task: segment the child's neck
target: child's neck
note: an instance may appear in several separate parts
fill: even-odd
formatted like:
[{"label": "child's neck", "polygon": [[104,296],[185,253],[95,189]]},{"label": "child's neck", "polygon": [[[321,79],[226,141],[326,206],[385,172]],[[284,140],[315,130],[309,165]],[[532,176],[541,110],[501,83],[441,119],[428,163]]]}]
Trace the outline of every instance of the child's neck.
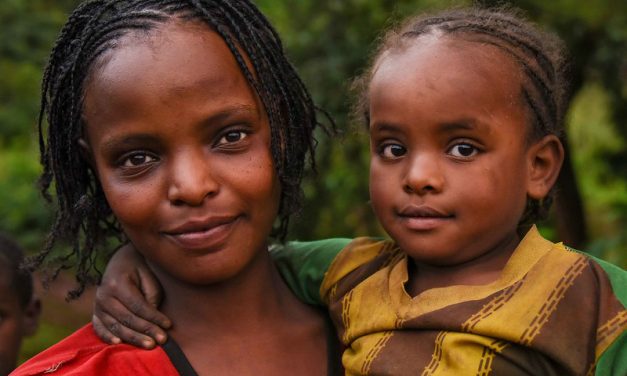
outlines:
[{"label": "child's neck", "polygon": [[501,273],[521,239],[517,234],[506,239],[491,249],[487,250],[477,257],[461,263],[441,265],[437,265],[421,262],[410,258],[408,261],[408,280],[405,286],[407,292],[410,296],[414,297],[427,290],[444,287],[459,285],[485,285],[494,282],[500,277]]}]

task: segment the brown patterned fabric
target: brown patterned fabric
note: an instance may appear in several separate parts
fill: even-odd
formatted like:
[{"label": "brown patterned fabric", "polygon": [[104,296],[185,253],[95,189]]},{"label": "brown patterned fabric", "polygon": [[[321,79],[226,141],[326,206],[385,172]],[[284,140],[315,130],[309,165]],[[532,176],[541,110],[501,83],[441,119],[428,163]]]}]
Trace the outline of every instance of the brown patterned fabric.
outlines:
[{"label": "brown patterned fabric", "polygon": [[593,259],[543,239],[534,227],[520,243],[496,282],[479,286],[450,286],[428,290],[413,298],[406,293],[404,285],[407,280],[407,257],[391,242],[360,238],[353,241],[336,257],[326,275],[320,290],[322,297],[328,305],[339,335],[346,348],[343,359],[347,375],[577,375],[594,374],[597,361],[609,347],[621,342],[624,354],[627,311],[616,295],[607,273]]}]

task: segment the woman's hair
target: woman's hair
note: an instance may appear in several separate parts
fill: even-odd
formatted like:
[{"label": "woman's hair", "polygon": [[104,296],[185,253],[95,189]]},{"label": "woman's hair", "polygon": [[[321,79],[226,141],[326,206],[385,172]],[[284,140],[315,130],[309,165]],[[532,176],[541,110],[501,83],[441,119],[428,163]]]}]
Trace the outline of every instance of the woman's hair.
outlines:
[{"label": "woman's hair", "polygon": [[[308,153],[311,166],[315,169],[313,129],[319,125],[316,119],[316,108],[305,86],[286,57],[279,37],[268,21],[249,0],[97,0],[84,2],[75,9],[62,29],[51,54],[43,76],[41,109],[39,120],[39,139],[43,171],[40,181],[42,193],[51,201],[50,191],[53,186],[58,206],[55,221],[42,252],[31,261],[31,268],[38,267],[48,255],[59,238],[72,242],[72,250],[67,254],[54,260],[58,265],[56,272],[76,265],[76,273],[80,288],[69,296],[79,296],[86,284],[94,282],[101,276],[95,262],[100,255],[93,248],[109,236],[122,237],[120,227],[112,214],[95,174],[81,154],[78,142],[82,135],[84,124],[82,115],[85,84],[100,56],[107,51],[114,50],[120,39],[131,32],[146,32],[173,19],[203,22],[222,37],[230,49],[246,79],[261,100],[267,114],[271,130],[271,153],[281,186],[279,222],[272,235],[281,239],[285,236],[290,216],[300,208],[302,195],[301,184]],[[43,125],[47,119],[48,129]]]},{"label": "woman's hair", "polygon": [[11,291],[15,292],[21,306],[23,308],[27,307],[33,296],[33,280],[30,272],[22,268],[21,265],[24,260],[24,253],[21,247],[13,240],[0,232],[0,269],[5,277],[9,277],[9,281],[11,285]]},{"label": "woman's hair", "polygon": [[[353,87],[357,95],[355,114],[369,123],[369,109],[368,86],[379,62],[385,54],[404,49],[412,43],[420,43],[415,39],[427,35],[436,35],[449,38],[457,38],[468,41],[497,47],[517,64],[522,74],[521,103],[528,108],[529,128],[529,141],[534,141],[551,134],[563,137],[563,119],[567,103],[568,87],[565,75],[567,68],[563,43],[557,36],[543,31],[523,18],[519,13],[510,8],[462,8],[442,11],[438,13],[415,16],[385,34],[374,54],[369,69],[355,80]],[[525,227],[546,215],[552,203],[554,190],[542,201],[528,199],[527,206],[518,225]]]}]

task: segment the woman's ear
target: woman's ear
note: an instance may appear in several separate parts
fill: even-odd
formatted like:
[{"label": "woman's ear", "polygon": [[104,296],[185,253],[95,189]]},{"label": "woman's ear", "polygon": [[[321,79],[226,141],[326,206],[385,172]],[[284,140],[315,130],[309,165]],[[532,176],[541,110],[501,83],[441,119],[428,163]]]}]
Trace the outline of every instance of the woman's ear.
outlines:
[{"label": "woman's ear", "polygon": [[82,137],[78,139],[79,148],[81,153],[81,155],[86,162],[93,168],[95,168],[95,164],[92,155],[91,148],[87,141],[83,138]]},{"label": "woman's ear", "polygon": [[559,175],[564,158],[564,149],[561,142],[557,136],[553,135],[547,135],[531,145],[528,150],[528,161],[529,165],[528,174],[528,182],[527,193],[530,198],[538,200],[542,200],[548,193],[555,183]]}]

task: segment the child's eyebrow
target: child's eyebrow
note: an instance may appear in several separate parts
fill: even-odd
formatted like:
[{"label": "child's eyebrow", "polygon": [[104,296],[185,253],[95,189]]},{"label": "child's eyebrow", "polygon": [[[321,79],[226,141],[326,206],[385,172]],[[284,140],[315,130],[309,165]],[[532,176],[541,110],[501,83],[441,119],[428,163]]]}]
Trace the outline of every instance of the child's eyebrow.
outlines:
[{"label": "child's eyebrow", "polygon": [[488,125],[482,123],[475,119],[458,119],[460,120],[450,121],[444,122],[439,124],[438,131],[442,133],[448,133],[453,131],[462,130],[481,130],[485,129]]},{"label": "child's eyebrow", "polygon": [[369,131],[372,132],[398,132],[400,128],[403,128],[395,124],[387,122],[375,122],[369,127]]}]

